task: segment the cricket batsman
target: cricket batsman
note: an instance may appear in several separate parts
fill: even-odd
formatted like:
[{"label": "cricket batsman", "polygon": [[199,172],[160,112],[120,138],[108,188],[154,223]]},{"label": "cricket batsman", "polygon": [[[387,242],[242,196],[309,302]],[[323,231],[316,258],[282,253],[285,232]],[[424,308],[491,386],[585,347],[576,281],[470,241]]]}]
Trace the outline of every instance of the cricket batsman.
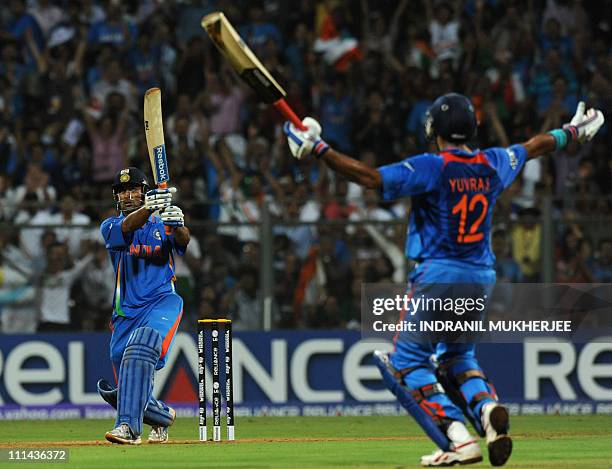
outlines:
[{"label": "cricket batsman", "polygon": [[[147,440],[151,443],[165,443],[168,439],[168,428],[175,420],[174,410],[152,396],[154,373],[166,364],[182,314],[183,300],[174,289],[174,254],[183,255],[190,240],[189,229],[185,227],[182,209],[171,204],[174,188],[150,190],[146,177],[138,168],[131,167],[118,171],[112,186],[113,196],[120,214],[102,221],[101,232],[115,270],[116,282],[111,328],[110,355],[117,384],[116,388],[103,380],[98,381],[98,391],[107,402],[117,409],[115,428],[104,435],[108,441],[120,444],[140,445],[143,421],[153,427]],[[164,229],[171,226],[169,234]]]},{"label": "cricket batsman", "polygon": [[[310,116],[303,120],[306,131],[299,131],[287,121],[284,128],[292,155],[300,160],[313,157],[323,160],[330,169],[367,188],[378,190],[386,201],[411,196],[412,206],[405,254],[417,263],[409,278],[409,289],[415,297],[435,297],[435,290],[426,286],[445,284],[469,284],[472,298],[484,297],[495,283],[494,258],[490,243],[491,221],[494,206],[501,192],[512,184],[527,160],[562,148],[572,141],[585,142],[592,139],[604,122],[603,112],[591,108],[586,112],[582,101],[570,123],[507,148],[472,149],[466,144],[476,134],[477,121],[472,103],[463,95],[453,93],[440,96],[429,109],[426,122],[426,136],[436,144],[438,151],[409,157],[402,161],[375,169],[332,149],[321,137],[321,126]],[[396,337],[394,353],[374,352],[374,358],[383,376],[383,381],[440,449],[421,458],[422,466],[444,466],[476,463],[482,460],[481,448],[466,428],[464,415],[469,419],[479,434],[486,437],[490,463],[496,467],[505,464],[512,452],[508,410],[499,403],[494,388],[488,381],[476,358],[474,344],[411,340],[410,332],[402,332]],[[439,366],[432,366],[432,355]]]}]

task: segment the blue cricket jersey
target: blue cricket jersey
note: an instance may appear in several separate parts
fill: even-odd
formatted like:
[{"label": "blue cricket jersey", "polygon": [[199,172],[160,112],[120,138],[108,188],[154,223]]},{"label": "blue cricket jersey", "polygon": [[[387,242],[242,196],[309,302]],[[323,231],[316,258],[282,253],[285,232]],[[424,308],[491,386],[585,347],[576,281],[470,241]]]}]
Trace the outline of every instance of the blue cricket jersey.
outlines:
[{"label": "blue cricket jersey", "polygon": [[495,258],[490,245],[491,219],[494,205],[500,193],[512,183],[524,165],[527,153],[523,145],[513,145],[507,148],[492,148],[482,151],[478,150],[470,153],[455,148],[435,154],[427,153],[411,157],[400,162],[378,168],[382,177],[382,197],[387,200],[410,196],[412,202],[406,246],[406,256],[418,262],[433,259],[460,261],[487,267],[493,266]]},{"label": "blue cricket jersey", "polygon": [[116,284],[114,298],[114,314],[131,318],[136,316],[145,307],[152,304],[165,295],[174,292],[174,269],[173,250],[180,255],[184,254],[186,247],[179,246],[175,241],[173,235],[166,235],[164,226],[160,218],[152,215],[143,227],[131,233],[124,234],[121,227],[125,216],[121,215],[103,220],[100,228],[116,274]]}]

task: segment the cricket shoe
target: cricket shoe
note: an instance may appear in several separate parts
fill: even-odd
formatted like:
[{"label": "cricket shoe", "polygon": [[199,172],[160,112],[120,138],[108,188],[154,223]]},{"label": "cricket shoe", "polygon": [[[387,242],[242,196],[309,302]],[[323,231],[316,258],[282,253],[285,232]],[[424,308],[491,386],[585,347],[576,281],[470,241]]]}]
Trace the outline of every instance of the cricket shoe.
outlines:
[{"label": "cricket shoe", "polygon": [[153,425],[150,433],[148,439],[148,443],[153,444],[159,444],[166,443],[169,438],[169,431],[168,433],[169,426],[173,424],[176,418],[176,413],[174,409],[168,406],[168,411],[171,417],[171,423],[167,426],[159,426]]},{"label": "cricket shoe", "polygon": [[150,433],[148,437],[148,444],[162,444],[168,442],[169,436],[168,427],[160,426],[153,426]]},{"label": "cricket shoe", "polygon": [[483,406],[481,418],[483,427],[485,431],[488,448],[489,460],[492,466],[500,466],[505,464],[510,457],[512,450],[512,439],[508,436],[509,426],[509,413],[506,407],[496,403],[490,403]]},{"label": "cricket shoe", "polygon": [[120,424],[119,426],[105,434],[105,438],[110,442],[119,444],[140,445],[141,443],[141,437],[138,435],[134,435],[130,428],[128,424]]},{"label": "cricket shoe", "polygon": [[452,451],[444,451],[439,449],[430,455],[421,456],[421,465],[426,467],[449,466],[457,464],[464,465],[476,463],[482,461],[482,454],[477,441],[470,435],[468,430],[462,422],[455,421],[450,424],[447,430],[447,435],[451,443]]}]

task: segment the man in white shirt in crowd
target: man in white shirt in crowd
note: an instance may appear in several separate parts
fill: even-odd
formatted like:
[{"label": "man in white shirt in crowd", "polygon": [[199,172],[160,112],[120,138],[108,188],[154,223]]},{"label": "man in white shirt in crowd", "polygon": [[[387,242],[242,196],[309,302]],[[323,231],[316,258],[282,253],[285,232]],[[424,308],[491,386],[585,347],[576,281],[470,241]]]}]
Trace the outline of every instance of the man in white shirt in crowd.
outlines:
[{"label": "man in white shirt in crowd", "polygon": [[54,213],[49,209],[21,211],[15,219],[16,224],[27,224],[33,228],[23,228],[21,231],[21,242],[22,246],[28,255],[33,258],[37,257],[44,256],[44,252],[41,248],[40,238],[43,232],[43,228],[34,228],[34,227],[46,225],[66,225],[63,227],[56,227],[52,228],[56,235],[58,241],[67,243],[71,256],[77,256],[81,240],[91,237],[90,231],[86,228],[91,222],[90,218],[84,214],[76,211],[76,202],[72,196],[66,195],[61,200],[58,212]]},{"label": "man in white shirt in crowd", "polygon": [[86,330],[106,330],[110,317],[110,313],[113,308],[112,300],[115,287],[115,275],[112,263],[109,262],[108,253],[103,243],[86,240],[84,242],[87,247],[87,251],[93,253],[94,259],[80,277],[81,279],[80,284],[81,302],[77,301],[77,308],[86,312],[78,321],[81,325],[81,329]]},{"label": "man in white shirt in crowd", "polygon": [[93,254],[89,254],[74,263],[73,267],[69,266],[68,246],[63,243],[53,243],[47,250],[47,266],[41,277],[39,290],[40,306],[40,320],[37,332],[70,331],[70,308],[72,301],[70,297],[71,287],[80,276],[93,259]]},{"label": "man in white shirt in crowd", "polygon": [[[45,172],[41,165],[34,163],[30,163],[27,168],[25,177],[22,184],[14,188],[11,195],[11,201],[14,206],[19,206],[23,202],[29,200],[34,200],[44,204],[51,204],[57,199],[57,191],[49,182],[50,178],[49,174]],[[32,197],[27,197],[29,195]]]},{"label": "man in white shirt in crowd", "polygon": [[[57,195],[56,189],[49,184],[49,175],[37,164],[30,164],[28,168],[22,185],[16,187],[12,193],[12,203],[18,210],[13,220],[15,225],[41,226],[51,223],[49,219],[51,214],[48,210],[51,204],[55,202]],[[25,253],[32,259],[43,255],[40,244],[40,238],[44,230],[40,228],[28,228],[21,228],[20,235],[20,243]]]},{"label": "man in white shirt in crowd", "polygon": [[91,223],[90,217],[77,211],[76,202],[73,197],[69,195],[65,195],[61,200],[58,212],[51,215],[50,219],[52,224],[65,225],[64,227],[54,229],[58,240],[63,243],[67,243],[69,250],[71,256],[76,256],[79,251],[81,242],[86,236],[87,232],[86,228],[79,227],[85,227]]},{"label": "man in white shirt in crowd", "polygon": [[[355,211],[349,215],[349,220],[351,221],[374,220],[384,222],[380,224],[372,224],[380,228],[385,228],[385,223],[394,220],[393,214],[389,211],[379,206],[379,197],[377,192],[369,190],[370,191],[364,191],[364,207]],[[352,235],[356,232],[357,226],[355,225],[348,225],[346,229],[347,233]],[[387,229],[385,231],[389,236],[393,235],[393,225],[387,225]]]},{"label": "man in white shirt in crowd", "polygon": [[435,56],[436,60],[432,65],[432,74],[436,76],[440,73],[439,66],[442,61],[450,60],[456,67],[461,51],[460,34],[460,24],[461,2],[455,2],[452,4],[446,1],[437,2],[434,7],[434,2],[426,1],[424,3],[429,32],[431,39],[431,43]]},{"label": "man in white shirt in crowd", "polygon": [[0,231],[0,332],[5,333],[34,333],[36,328],[35,290],[31,282],[33,267],[32,263],[17,245],[17,237],[15,232],[6,228]]}]

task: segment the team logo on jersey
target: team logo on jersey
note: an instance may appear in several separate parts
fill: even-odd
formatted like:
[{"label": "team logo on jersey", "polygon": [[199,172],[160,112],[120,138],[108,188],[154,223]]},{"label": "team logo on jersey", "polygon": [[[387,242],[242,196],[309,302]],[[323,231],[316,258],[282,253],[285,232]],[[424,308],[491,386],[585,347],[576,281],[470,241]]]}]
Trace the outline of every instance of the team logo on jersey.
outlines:
[{"label": "team logo on jersey", "polygon": [[155,233],[154,231],[153,235],[157,240],[161,240],[161,235],[159,230],[155,230]]},{"label": "team logo on jersey", "polygon": [[509,148],[506,149],[509,159],[509,163],[513,171],[516,169],[518,165],[518,161],[516,156],[513,150]]},{"label": "team logo on jersey", "polygon": [[163,254],[162,247],[161,245],[151,246],[153,245],[137,245],[131,244],[129,250],[129,255],[134,256],[140,258],[148,259],[157,258],[162,258]]}]

